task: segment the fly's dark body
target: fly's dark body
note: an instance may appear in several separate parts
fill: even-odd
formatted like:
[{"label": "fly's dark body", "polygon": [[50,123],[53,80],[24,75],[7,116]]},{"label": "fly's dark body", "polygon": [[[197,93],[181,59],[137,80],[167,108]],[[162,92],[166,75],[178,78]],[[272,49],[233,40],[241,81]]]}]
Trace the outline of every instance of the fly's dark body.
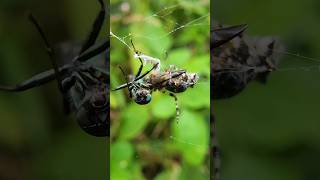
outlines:
[{"label": "fly's dark body", "polygon": [[154,91],[158,90],[160,91],[164,89],[165,89],[173,93],[180,93],[186,91],[189,87],[193,87],[197,82],[199,76],[195,73],[189,73],[184,70],[182,70],[172,65],[163,72],[156,72],[152,73],[144,79],[144,82],[150,87],[148,88]]},{"label": "fly's dark body", "polygon": [[[105,136],[109,136],[109,76],[108,63],[109,59],[98,55],[104,52],[108,52],[110,46],[109,39],[105,39],[101,43],[95,44],[105,18],[105,6],[103,0],[99,0],[101,7],[101,9],[94,23],[93,28],[87,39],[75,56],[70,59],[68,63],[60,66],[57,65],[57,56],[48,41],[41,27],[32,15],[30,15],[30,19],[40,34],[46,46],[47,52],[50,57],[53,67],[53,69],[40,73],[21,83],[15,86],[0,86],[0,90],[18,92],[30,89],[44,84],[54,80],[58,80],[59,89],[62,93],[64,104],[66,109],[75,112],[77,121],[81,128],[86,132],[94,136],[104,137]],[[69,55],[72,53],[67,53],[65,54]]]},{"label": "fly's dark body", "polygon": [[271,71],[275,70],[278,63],[278,58],[273,51],[281,48],[277,40],[272,37],[249,37],[243,34],[246,27],[244,24],[239,26],[234,26],[225,28],[221,27],[213,31],[213,38],[216,38],[217,45],[213,47],[211,54],[212,58],[211,65],[212,70],[211,81],[213,85],[211,89],[213,99],[219,99],[231,97],[241,92],[251,80],[257,80],[265,84],[268,75]]}]

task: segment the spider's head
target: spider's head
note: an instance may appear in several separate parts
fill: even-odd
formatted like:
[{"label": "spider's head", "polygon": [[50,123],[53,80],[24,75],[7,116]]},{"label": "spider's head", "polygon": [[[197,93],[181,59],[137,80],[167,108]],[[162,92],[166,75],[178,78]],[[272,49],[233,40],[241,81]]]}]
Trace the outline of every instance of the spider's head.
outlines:
[{"label": "spider's head", "polygon": [[136,90],[137,91],[132,92],[132,97],[134,101],[138,104],[142,105],[147,104],[151,101],[152,97],[151,95],[151,91],[147,89],[143,88],[140,88]]}]

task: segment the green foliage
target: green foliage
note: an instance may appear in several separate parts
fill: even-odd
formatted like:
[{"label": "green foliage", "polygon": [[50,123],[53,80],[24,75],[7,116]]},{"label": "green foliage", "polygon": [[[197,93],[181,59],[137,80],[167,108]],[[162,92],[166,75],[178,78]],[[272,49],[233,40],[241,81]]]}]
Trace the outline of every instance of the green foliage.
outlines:
[{"label": "green foliage", "polygon": [[[112,119],[111,136],[111,153],[115,160],[111,165],[111,177],[118,179],[145,179],[152,177],[157,180],[166,179],[176,179],[183,180],[192,178],[197,179],[209,179],[208,159],[209,143],[209,108],[210,104],[209,79],[210,75],[209,34],[209,21],[208,0],[201,5],[193,6],[195,2],[189,1],[175,1],[164,0],[160,1],[151,1],[147,4],[142,1],[133,1],[121,3],[111,0],[111,8],[116,10],[111,13],[111,19],[115,19],[111,24],[111,31],[127,43],[131,47],[130,39],[132,39],[136,49],[144,54],[160,59],[162,70],[172,64],[189,72],[195,72],[201,75],[199,83],[181,94],[177,94],[181,115],[177,122],[174,99],[166,93],[158,92],[153,92],[151,102],[147,105],[139,105],[130,99],[127,89],[111,92],[111,115]],[[114,88],[125,83],[125,79],[116,66],[122,66],[128,74],[135,74],[140,66],[139,61],[133,58],[133,52],[117,39],[111,37],[111,87]],[[125,12],[118,9],[127,4],[130,10]],[[146,65],[143,71],[150,69],[152,65]],[[195,173],[191,175],[188,170],[192,169]]]}]

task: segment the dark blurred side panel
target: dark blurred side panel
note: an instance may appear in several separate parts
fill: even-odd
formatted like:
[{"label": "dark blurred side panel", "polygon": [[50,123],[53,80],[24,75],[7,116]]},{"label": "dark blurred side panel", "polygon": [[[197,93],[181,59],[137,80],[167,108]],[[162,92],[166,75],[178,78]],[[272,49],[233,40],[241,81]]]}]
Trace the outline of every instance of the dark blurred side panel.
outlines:
[{"label": "dark blurred side panel", "polygon": [[[320,125],[318,109],[320,102],[319,92],[320,88],[320,54],[319,47],[320,37],[318,33],[320,28],[319,1],[313,0],[302,1],[298,0],[265,1],[261,0],[249,0],[245,1],[233,0],[214,0],[211,10],[211,16],[213,20],[211,27],[211,42],[225,39],[225,41],[211,49],[211,93],[212,119],[214,123],[211,128],[212,138],[211,172],[217,172],[211,177],[219,176],[223,180],[243,179],[248,180],[267,180],[271,179],[278,180],[300,180],[319,179],[318,162],[320,158],[319,129]],[[230,28],[245,25],[245,29],[229,40],[227,36]]]},{"label": "dark blurred side panel", "polygon": [[[22,92],[8,92],[0,91],[0,179],[7,180],[86,180],[90,179],[101,180],[109,179],[109,137],[93,137],[78,126],[76,113],[65,114],[64,102],[56,80],[41,86]],[[46,1],[34,0],[30,1],[6,0],[0,2],[0,85],[14,85],[25,80],[38,73],[50,69],[52,65],[40,36],[34,27],[29,21],[27,15],[31,12],[36,17],[56,52],[65,52],[65,54],[56,54],[59,60],[59,65],[71,62],[75,52],[79,52],[79,48],[85,40],[100,9],[99,0],[52,0]],[[109,1],[105,0],[106,16],[97,43],[109,39]],[[102,63],[105,71],[109,74],[109,43],[108,48],[90,61]],[[109,96],[109,76],[106,84],[107,94]],[[108,111],[105,116],[109,118]]]}]

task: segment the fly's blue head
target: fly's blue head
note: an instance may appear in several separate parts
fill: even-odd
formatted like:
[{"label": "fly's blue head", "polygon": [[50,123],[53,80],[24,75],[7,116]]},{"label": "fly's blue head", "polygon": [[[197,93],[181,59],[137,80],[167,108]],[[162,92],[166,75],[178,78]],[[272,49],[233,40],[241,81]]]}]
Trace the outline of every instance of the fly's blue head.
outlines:
[{"label": "fly's blue head", "polygon": [[151,101],[152,97],[151,95],[151,91],[147,89],[141,88],[132,93],[134,101],[138,104],[142,105],[147,104]]}]

